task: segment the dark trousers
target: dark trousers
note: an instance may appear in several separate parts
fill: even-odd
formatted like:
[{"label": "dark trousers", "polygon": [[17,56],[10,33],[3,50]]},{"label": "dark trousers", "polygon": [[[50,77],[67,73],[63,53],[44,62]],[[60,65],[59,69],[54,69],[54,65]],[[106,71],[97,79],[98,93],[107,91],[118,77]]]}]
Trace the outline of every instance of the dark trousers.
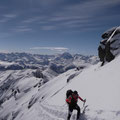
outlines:
[{"label": "dark trousers", "polygon": [[77,120],[79,119],[80,115],[80,108],[77,104],[73,106],[71,105],[69,105],[69,108],[67,120],[70,120],[70,118],[74,109],[77,110]]}]

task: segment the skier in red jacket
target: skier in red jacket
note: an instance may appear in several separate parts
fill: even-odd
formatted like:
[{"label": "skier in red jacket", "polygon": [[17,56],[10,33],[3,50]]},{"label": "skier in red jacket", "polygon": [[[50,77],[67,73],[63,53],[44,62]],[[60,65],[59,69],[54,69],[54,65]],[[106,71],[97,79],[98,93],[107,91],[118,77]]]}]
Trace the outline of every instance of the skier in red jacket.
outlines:
[{"label": "skier in red jacket", "polygon": [[70,120],[71,115],[74,109],[77,110],[77,120],[79,120],[80,114],[80,108],[77,103],[78,101],[78,97],[81,101],[86,102],[86,99],[84,100],[79,96],[77,91],[75,91],[70,95],[69,94],[68,98],[66,98],[66,102],[68,103],[68,108],[69,110],[67,120]]}]

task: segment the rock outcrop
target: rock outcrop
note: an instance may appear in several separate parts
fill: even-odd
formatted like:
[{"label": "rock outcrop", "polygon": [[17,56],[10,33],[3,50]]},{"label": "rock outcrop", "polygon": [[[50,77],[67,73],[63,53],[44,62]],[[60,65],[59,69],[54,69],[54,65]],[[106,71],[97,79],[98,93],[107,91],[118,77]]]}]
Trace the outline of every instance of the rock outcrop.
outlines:
[{"label": "rock outcrop", "polygon": [[109,62],[113,60],[120,52],[120,27],[113,27],[115,28],[110,29],[105,32],[104,32],[102,36],[103,40],[100,41],[100,44],[98,48],[98,53],[100,60],[102,63],[103,66],[106,61]]}]

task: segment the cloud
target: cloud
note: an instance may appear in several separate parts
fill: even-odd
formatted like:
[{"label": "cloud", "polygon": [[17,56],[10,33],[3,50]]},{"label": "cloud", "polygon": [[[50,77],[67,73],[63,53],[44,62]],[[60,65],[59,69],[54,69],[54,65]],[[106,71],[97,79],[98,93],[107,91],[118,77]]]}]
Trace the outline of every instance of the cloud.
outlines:
[{"label": "cloud", "polygon": [[22,32],[30,32],[34,30],[30,27],[26,25],[17,25],[19,26],[15,26],[15,28],[9,29],[13,32],[19,32],[17,33]]},{"label": "cloud", "polygon": [[61,52],[69,50],[67,49],[69,48],[61,47],[34,47],[29,49],[34,50],[48,50]]},{"label": "cloud", "polygon": [[[106,18],[106,14],[104,14],[104,11],[111,6],[117,5],[120,1],[118,0],[113,1],[105,0],[98,1],[94,0],[89,1],[87,0],[87,1],[80,3],[70,4],[64,5],[60,11],[58,10],[57,12],[53,12],[54,15],[49,17],[48,22],[52,26],[47,26],[47,25],[42,27],[42,30],[47,30],[62,29],[66,30],[64,29],[74,28],[73,31],[76,29],[80,29],[84,27],[88,27],[89,28],[88,30],[92,28],[93,27],[97,29],[99,28],[97,27],[101,25],[104,23],[100,21],[101,19],[101,15],[104,19],[104,15]],[[97,22],[98,20],[100,22]],[[112,17],[111,18],[112,20]],[[97,23],[97,26],[96,24]]]},{"label": "cloud", "polygon": [[10,51],[4,50],[0,50],[0,53],[10,53]]},{"label": "cloud", "polygon": [[29,18],[25,20],[21,21],[24,23],[31,23],[37,21],[39,21],[41,17],[32,17],[34,18]]},{"label": "cloud", "polygon": [[16,18],[18,16],[15,14],[6,14],[2,16],[5,16],[3,17],[10,18]]},{"label": "cloud", "polygon": [[32,28],[24,28],[20,27],[22,28],[16,28],[11,31],[15,32],[29,32],[33,30]]},{"label": "cloud", "polygon": [[[26,19],[21,22],[25,24],[30,23],[33,25],[37,24],[38,26],[39,24],[39,29],[44,30],[42,31],[58,30],[66,30],[72,28],[73,28],[72,31],[77,30],[75,29],[80,29],[87,26],[88,26],[88,28],[94,27],[89,25],[92,24],[93,24],[99,21],[98,24],[101,25],[102,25],[103,22],[100,21],[99,18],[101,19],[101,15],[103,17],[107,15],[108,14],[104,14],[104,11],[111,6],[117,5],[120,1],[118,0],[110,1],[112,0],[99,0],[101,1],[93,0],[89,1],[89,0],[73,2],[75,4],[72,4],[72,2],[66,2],[63,0],[61,2],[58,0],[40,0],[38,4],[38,6],[42,6],[42,7],[35,9],[37,8],[32,8],[35,13],[36,13],[35,10],[40,11],[39,14],[35,14],[37,16],[32,15],[31,18]],[[53,6],[51,7],[47,7],[47,12],[46,10],[46,6]],[[35,3],[39,1],[34,1],[32,0],[33,3]],[[59,5],[57,8],[54,6],[58,5],[59,3]]]},{"label": "cloud", "polygon": [[90,0],[92,1],[86,0],[86,1],[74,4],[70,4],[63,6],[62,10],[57,12],[56,15],[57,16],[62,16],[61,18],[57,17],[56,18],[52,19],[57,21],[58,19],[59,21],[62,20],[67,20],[65,19],[70,20],[70,19],[72,20],[79,19],[79,20],[83,19],[81,18],[90,20],[92,19],[96,19],[95,16],[96,15],[100,13],[104,15],[104,11],[105,11],[112,6],[114,6],[120,4],[120,0],[112,0],[114,1],[110,0]]},{"label": "cloud", "polygon": [[15,14],[3,14],[5,15],[1,15],[0,18],[1,16],[0,23],[4,23],[9,21],[12,20],[12,19],[17,17],[17,15]]},{"label": "cloud", "polygon": [[[99,11],[97,10],[102,10],[107,8],[105,7],[108,7],[120,4],[120,0],[113,0],[115,1],[109,0],[92,0],[90,1],[86,1],[82,3],[71,5],[69,5],[63,9],[68,10],[70,10],[71,13],[71,11],[75,12],[75,11],[78,13],[87,13],[87,14],[91,13],[92,14],[91,12],[95,13]],[[76,11],[78,11],[79,9],[79,12]]]},{"label": "cloud", "polygon": [[49,19],[49,21],[56,22],[64,21],[68,21],[81,20],[88,19],[88,15],[86,18],[86,16],[82,16],[76,15],[77,16],[73,15],[68,15],[68,17],[65,13],[65,15],[61,15],[57,16],[59,15],[53,17]]},{"label": "cloud", "polygon": [[[68,30],[70,31],[81,30],[81,28],[86,27],[91,28],[93,27],[92,24],[96,24],[103,25],[103,22],[105,22],[108,20],[109,20],[106,16],[110,15],[109,9],[112,6],[118,5],[120,2],[120,0],[84,0],[86,1],[78,0],[74,1],[70,0],[45,0],[26,0],[24,3],[23,0],[20,1],[20,8],[17,6],[15,6],[15,10],[18,8],[20,9],[16,11],[15,11],[13,10],[10,14],[8,11],[8,14],[4,12],[3,15],[1,15],[0,23],[2,23],[6,25],[7,22],[16,23],[12,26],[8,25],[8,27],[17,27],[14,25],[18,25],[19,23],[23,25],[28,25],[28,26],[28,28],[17,28],[16,31],[21,32],[27,31],[31,31],[33,29],[29,27],[33,27],[35,29],[40,31],[41,30],[45,31],[58,30],[66,31]],[[25,7],[23,6],[28,6],[28,9],[24,8]],[[113,17],[108,17],[111,19],[113,19]],[[118,12],[114,14],[119,14]],[[19,14],[14,14],[14,13],[18,13]],[[21,5],[22,5],[23,5],[22,8]],[[16,18],[19,17],[19,19]],[[114,18],[117,19],[117,18],[118,17]],[[112,16],[113,12],[111,15]],[[90,25],[91,23],[91,27]]]},{"label": "cloud", "polygon": [[49,25],[47,26],[42,26],[41,29],[44,30],[55,30],[56,28],[56,26]]},{"label": "cloud", "polygon": [[0,23],[4,23],[9,21],[11,19],[8,19],[4,18],[0,20]]},{"label": "cloud", "polygon": [[[44,7],[49,7],[47,8],[59,5],[65,1],[63,0],[36,0],[37,5],[38,4]],[[34,1],[35,1],[35,0],[34,0]]]}]

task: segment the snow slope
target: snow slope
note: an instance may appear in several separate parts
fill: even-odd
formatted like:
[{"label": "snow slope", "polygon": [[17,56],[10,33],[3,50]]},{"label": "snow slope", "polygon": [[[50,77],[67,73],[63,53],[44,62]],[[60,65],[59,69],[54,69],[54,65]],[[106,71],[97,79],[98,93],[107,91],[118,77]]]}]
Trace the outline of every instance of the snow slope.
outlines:
[{"label": "snow slope", "polygon": [[[99,119],[112,120],[119,120],[120,118],[120,95],[119,93],[120,89],[119,84],[120,86],[120,73],[119,75],[120,67],[120,55],[118,58],[102,67],[100,67],[100,64],[95,65],[85,70],[73,79],[70,83],[66,85],[66,73],[61,76],[60,76],[56,79],[60,79],[62,80],[58,80],[58,82],[53,85],[52,88],[48,89],[50,96],[47,98],[46,99],[47,104],[59,106],[63,106],[65,103],[65,94],[67,89],[77,90],[79,92],[80,96],[87,99],[87,103],[89,106],[90,111],[88,112],[91,117],[95,118],[99,115]],[[82,105],[80,101],[79,104],[82,108]],[[69,71],[70,73],[74,71]],[[50,92],[51,90],[52,92],[51,94]]]},{"label": "snow slope", "polygon": [[[14,88],[19,87],[21,92],[17,95],[17,99],[14,98],[14,96],[9,97],[2,105],[1,103],[0,112],[0,120],[66,120],[67,114],[67,105],[65,102],[65,98],[66,90],[70,89],[75,90],[77,90],[79,94],[83,99],[86,98],[87,100],[86,105],[89,105],[87,106],[85,114],[82,114],[82,119],[80,120],[120,120],[120,95],[119,93],[120,89],[119,84],[120,86],[120,73],[119,75],[120,67],[120,57],[119,55],[116,59],[109,63],[108,63],[102,67],[100,67],[100,63],[97,64],[83,70],[78,71],[75,69],[70,70],[54,78],[45,84],[40,87],[39,88],[36,84],[39,82],[39,78],[38,80],[34,77],[31,74],[32,70],[18,71],[12,71],[13,78],[17,78],[18,81],[13,85]],[[6,80],[11,72],[10,70],[8,75],[8,72],[0,74],[1,82],[2,84],[3,80],[2,79]],[[76,116],[76,111],[74,111],[71,119],[74,120]],[[81,107],[81,113],[83,109],[82,104],[83,106],[83,104],[80,100],[78,103]],[[7,95],[8,97],[10,93],[10,89]],[[23,76],[22,79],[18,77]],[[66,81],[69,79],[69,82]]]}]

